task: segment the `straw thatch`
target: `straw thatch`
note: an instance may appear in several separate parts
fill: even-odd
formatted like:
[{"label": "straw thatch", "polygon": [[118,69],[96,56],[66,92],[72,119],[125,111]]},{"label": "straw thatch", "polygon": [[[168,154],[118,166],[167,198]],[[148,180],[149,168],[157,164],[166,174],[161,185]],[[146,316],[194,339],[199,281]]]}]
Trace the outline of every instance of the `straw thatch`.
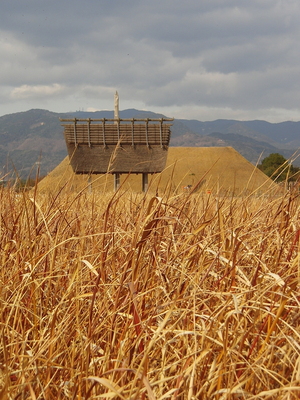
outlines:
[{"label": "straw thatch", "polygon": [[[177,193],[187,192],[196,188],[198,192],[209,194],[222,193],[233,193],[238,195],[242,193],[266,193],[271,190],[277,190],[277,185],[261,171],[243,157],[231,147],[210,147],[204,148],[196,147],[192,148],[170,147],[168,153],[166,167],[162,173],[152,175],[149,184],[149,190],[162,192],[169,189]],[[69,189],[77,191],[87,188],[100,193],[114,190],[114,181],[112,175],[108,174],[98,175],[77,175],[73,173],[68,156],[63,162],[39,183],[40,190],[55,190],[65,186]],[[141,192],[141,177],[135,174],[122,174],[121,183],[122,188]]]},{"label": "straw thatch", "polygon": [[170,124],[164,123],[170,119],[162,118],[160,119],[130,120],[124,119],[110,120],[106,119],[98,120],[86,120],[76,119],[68,120],[62,119],[63,122],[69,122],[64,124],[64,134],[68,152],[73,170],[77,173],[85,173],[102,174],[107,172],[112,173],[157,173],[162,171],[166,164],[167,154],[170,138]]}]

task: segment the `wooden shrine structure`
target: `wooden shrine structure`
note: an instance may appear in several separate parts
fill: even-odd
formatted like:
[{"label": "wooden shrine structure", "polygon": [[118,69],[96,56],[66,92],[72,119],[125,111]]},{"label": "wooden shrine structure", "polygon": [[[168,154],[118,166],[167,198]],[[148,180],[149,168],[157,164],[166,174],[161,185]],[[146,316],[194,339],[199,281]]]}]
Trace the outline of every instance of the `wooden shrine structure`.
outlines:
[{"label": "wooden shrine structure", "polygon": [[170,128],[172,124],[173,119],[167,118],[151,119],[153,118],[139,119],[122,119],[115,115],[114,119],[80,119],[76,118],[70,119],[60,119],[64,128],[64,134],[71,165],[75,173],[80,174],[102,174],[109,173],[114,174],[115,190],[119,188],[120,184],[120,175],[129,173],[142,174],[142,189],[146,192],[148,185],[148,174],[160,173],[165,167],[171,132]]}]

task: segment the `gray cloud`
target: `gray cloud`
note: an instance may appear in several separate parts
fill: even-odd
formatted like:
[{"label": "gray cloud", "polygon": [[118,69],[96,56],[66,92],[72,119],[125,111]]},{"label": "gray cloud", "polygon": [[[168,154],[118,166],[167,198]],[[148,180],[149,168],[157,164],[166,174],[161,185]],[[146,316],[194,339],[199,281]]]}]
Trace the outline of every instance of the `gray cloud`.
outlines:
[{"label": "gray cloud", "polygon": [[5,0],[2,4],[0,19],[0,115],[32,108],[45,108],[62,112],[81,108],[101,109],[113,107],[113,94],[116,89],[120,92],[121,108],[148,108],[173,116],[202,119],[233,118],[249,119],[258,118],[273,120],[300,119],[299,76],[300,72],[299,29],[300,5],[298,0],[256,0],[245,2],[239,0],[181,1],[115,0],[111,2],[104,0],[66,0],[62,1],[20,0],[9,1]]}]

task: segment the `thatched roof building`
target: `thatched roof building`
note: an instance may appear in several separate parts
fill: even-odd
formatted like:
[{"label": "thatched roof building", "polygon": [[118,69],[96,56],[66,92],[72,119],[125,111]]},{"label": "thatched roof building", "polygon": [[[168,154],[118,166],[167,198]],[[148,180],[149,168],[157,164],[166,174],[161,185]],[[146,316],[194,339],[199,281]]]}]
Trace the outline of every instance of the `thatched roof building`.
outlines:
[{"label": "thatched roof building", "polygon": [[163,118],[157,119],[77,119],[61,119],[64,127],[64,134],[71,165],[75,173],[83,174],[103,174],[107,173],[120,174],[137,173],[148,174],[159,173],[165,168],[170,137],[171,132],[170,129],[172,119]]},{"label": "thatched roof building", "polygon": [[[208,194],[226,193],[237,195],[241,194],[262,193],[277,190],[277,185],[261,171],[248,161],[231,147],[195,147],[191,148],[177,147],[170,147],[168,153],[166,166],[162,173],[152,175],[148,190],[161,193],[169,189],[173,193],[180,193],[194,189],[198,192]],[[57,190],[64,187],[68,190],[78,191],[86,188],[101,193],[114,190],[114,182],[111,174],[95,175],[77,175],[73,173],[68,157],[39,183],[39,190]],[[141,192],[140,179],[137,174],[123,174],[120,182],[122,189]]]}]

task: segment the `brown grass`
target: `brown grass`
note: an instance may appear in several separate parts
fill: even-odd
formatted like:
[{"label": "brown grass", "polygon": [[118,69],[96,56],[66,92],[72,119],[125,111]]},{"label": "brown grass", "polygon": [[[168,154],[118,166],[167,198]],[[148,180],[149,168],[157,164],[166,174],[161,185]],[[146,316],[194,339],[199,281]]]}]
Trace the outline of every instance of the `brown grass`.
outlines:
[{"label": "brown grass", "polygon": [[136,194],[126,191],[97,196],[86,189],[76,193],[57,192],[45,195],[37,191],[16,194],[13,189],[0,188],[1,232],[1,258],[0,383],[1,399],[297,399],[300,395],[299,231],[299,197],[288,192],[276,197],[219,197],[203,194],[174,194],[166,192],[162,197]]}]

